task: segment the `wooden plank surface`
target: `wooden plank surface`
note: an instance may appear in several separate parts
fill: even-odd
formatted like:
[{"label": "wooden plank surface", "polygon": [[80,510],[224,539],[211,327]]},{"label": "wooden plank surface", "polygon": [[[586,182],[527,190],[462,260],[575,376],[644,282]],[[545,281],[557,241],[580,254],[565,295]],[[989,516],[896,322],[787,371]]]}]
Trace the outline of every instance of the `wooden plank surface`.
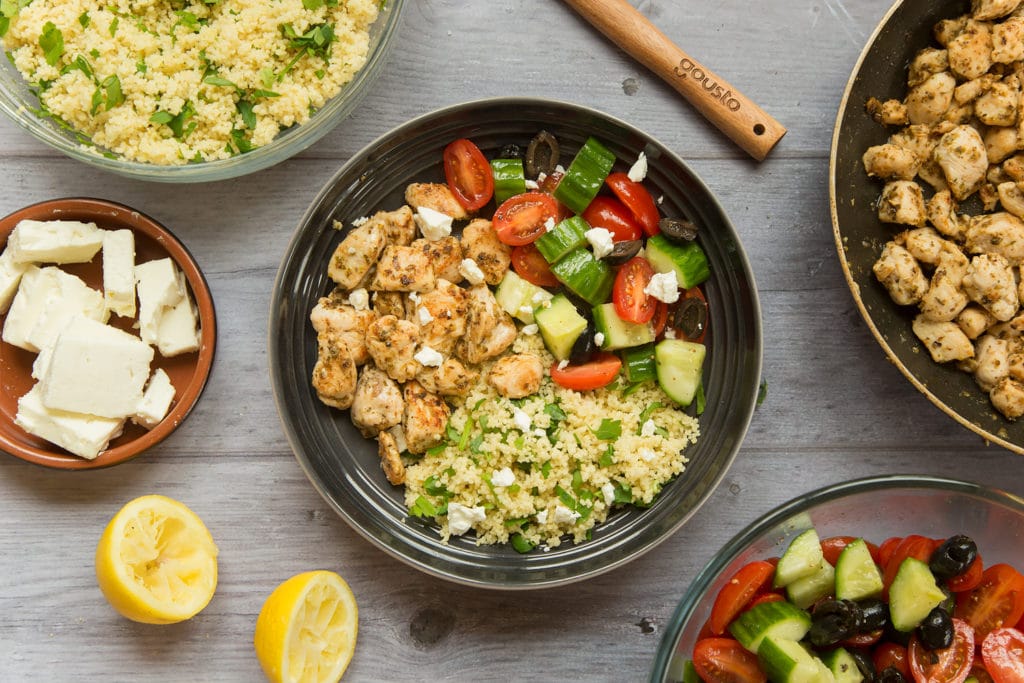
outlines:
[{"label": "wooden plank surface", "polygon": [[[136,207],[169,225],[195,255],[212,286],[219,318],[219,345],[211,381],[195,411],[169,439],[136,461],[105,471],[70,473],[46,470],[3,456],[0,465],[0,681],[255,681],[261,677],[251,646],[253,623],[263,599],[283,578],[314,567],[334,568],[347,578],[361,603],[359,644],[346,681],[642,680],[648,673],[664,626],[693,576],[735,532],[777,504],[819,486],[871,474],[915,472],[966,478],[1024,494],[1024,460],[967,433],[915,391],[885,358],[858,315],[836,259],[828,212],[827,167],[832,125],[849,71],[889,0],[719,0],[646,0],[632,3],[682,47],[728,79],[790,130],[765,163],[755,164],[667,86],[633,62],[562,2],[408,0],[392,57],[359,111],[308,152],[246,178],[188,187],[140,183],[95,172],[46,148],[8,121],[0,121],[0,214],[43,199],[75,195],[104,197]],[[553,97],[594,106],[646,130],[686,159],[714,192],[740,233],[756,274],[764,313],[766,401],[757,410],[741,452],[719,489],[683,528],[651,552],[621,569],[566,588],[512,594],[465,588],[424,575],[371,546],[331,512],[305,478],[284,440],[270,388],[265,337],[271,288],[282,254],[303,211],[335,169],[378,135],[416,115],[454,102],[510,94]],[[122,503],[150,491],[184,500],[207,522],[220,548],[220,586],[213,601],[197,620],[169,627],[148,627],[122,620],[107,606],[95,584],[91,559],[103,525]]]}]

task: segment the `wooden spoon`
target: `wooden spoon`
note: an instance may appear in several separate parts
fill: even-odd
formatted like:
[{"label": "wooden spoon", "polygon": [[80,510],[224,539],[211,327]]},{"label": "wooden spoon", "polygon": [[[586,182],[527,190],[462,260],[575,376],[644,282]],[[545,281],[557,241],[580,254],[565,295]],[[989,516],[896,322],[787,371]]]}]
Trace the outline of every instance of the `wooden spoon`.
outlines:
[{"label": "wooden spoon", "polygon": [[785,134],[787,129],[720,77],[688,55],[668,38],[644,16],[625,0],[564,0],[613,42],[668,83],[702,113],[706,118],[755,159],[761,162]]}]

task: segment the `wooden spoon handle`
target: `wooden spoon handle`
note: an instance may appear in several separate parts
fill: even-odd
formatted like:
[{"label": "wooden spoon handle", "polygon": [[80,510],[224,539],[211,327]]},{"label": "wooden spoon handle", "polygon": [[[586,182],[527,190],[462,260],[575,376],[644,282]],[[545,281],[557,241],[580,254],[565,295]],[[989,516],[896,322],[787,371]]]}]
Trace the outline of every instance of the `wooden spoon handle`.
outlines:
[{"label": "wooden spoon handle", "polygon": [[787,129],[720,77],[688,55],[668,38],[644,16],[625,0],[564,0],[613,42],[668,83],[703,114],[706,118],[755,159],[761,162],[785,134]]}]

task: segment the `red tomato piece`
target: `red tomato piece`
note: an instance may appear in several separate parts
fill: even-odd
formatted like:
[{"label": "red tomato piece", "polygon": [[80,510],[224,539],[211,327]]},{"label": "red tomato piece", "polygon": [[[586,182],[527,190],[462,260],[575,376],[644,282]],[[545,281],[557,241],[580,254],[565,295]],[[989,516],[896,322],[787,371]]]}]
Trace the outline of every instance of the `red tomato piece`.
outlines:
[{"label": "red tomato piece", "polygon": [[542,287],[555,287],[560,283],[552,272],[546,260],[533,243],[513,247],[511,254],[511,265],[516,274],[533,284]]},{"label": "red tomato piece", "polygon": [[903,539],[893,552],[888,562],[884,567],[883,580],[886,594],[900,566],[905,559],[912,557],[927,563],[936,546],[935,542],[931,539],[920,535],[909,535]]},{"label": "red tomato piece", "polygon": [[994,680],[985,667],[982,657],[976,655],[969,676],[977,679],[978,683],[994,683]]},{"label": "red tomato piece", "polygon": [[[824,557],[831,565],[835,566],[842,551],[848,544],[857,538],[853,536],[836,536],[821,540],[821,546]],[[873,560],[878,564],[878,547],[872,543],[866,542],[868,548]]]},{"label": "red tomato piece", "polygon": [[460,138],[447,145],[443,153],[443,164],[447,184],[461,205],[470,212],[483,206],[492,198],[494,190],[493,174],[487,159],[476,145],[468,139]]},{"label": "red tomato piece", "polygon": [[774,575],[774,566],[766,561],[754,561],[741,568],[720,590],[713,605],[709,622],[712,633],[720,636],[737,615],[747,607],[753,597],[767,585]]},{"label": "red tomato piece", "polygon": [[639,239],[643,233],[641,227],[623,203],[613,197],[596,196],[581,215],[592,227],[607,229],[611,234],[614,242]]},{"label": "red tomato piece", "polygon": [[916,635],[911,638],[908,650],[908,656],[911,672],[915,683],[962,683],[970,673],[974,659],[974,631],[964,620],[953,619],[954,637],[952,644],[947,648],[939,650],[929,650],[922,646]]},{"label": "red tomato piece", "polygon": [[981,654],[986,668],[995,683],[1024,683],[1024,633],[1014,628],[998,628],[993,630],[984,638],[981,648]]},{"label": "red tomato piece", "polygon": [[660,339],[666,327],[668,316],[668,304],[660,301],[656,301],[655,313],[651,321],[652,326],[655,337]]},{"label": "red tomato piece", "polygon": [[883,568],[887,566],[895,549],[903,539],[903,537],[891,537],[883,541],[879,546],[879,553],[878,564]]},{"label": "red tomato piece", "polygon": [[641,324],[649,322],[655,316],[657,300],[646,293],[645,289],[654,276],[654,271],[649,262],[641,256],[636,256],[621,266],[616,275],[612,291],[612,301],[616,312],[621,319],[634,323]]},{"label": "red tomato piece", "polygon": [[636,221],[647,236],[652,236],[660,232],[658,225],[660,217],[655,201],[646,188],[641,184],[630,179],[626,173],[617,172],[609,175],[606,179],[606,183],[615,195],[629,210]]},{"label": "red tomato piece", "polygon": [[759,604],[773,602],[783,601],[787,600],[786,596],[779,592],[772,591],[761,593],[755,596],[748,606],[748,610]]},{"label": "red tomato piece", "polygon": [[948,580],[947,585],[950,591],[958,593],[974,589],[980,584],[983,574],[983,561],[980,554],[963,573]]},{"label": "red tomato piece", "polygon": [[550,195],[539,192],[527,192],[509,198],[498,207],[492,219],[492,225],[500,240],[508,245],[517,246],[531,243],[545,231],[548,220],[556,220],[558,208],[557,203]]},{"label": "red tomato piece", "polygon": [[560,368],[558,362],[553,363],[550,374],[553,381],[563,387],[578,391],[593,390],[607,385],[615,378],[621,367],[621,359],[612,353],[605,352],[595,354],[587,363]]},{"label": "red tomato piece", "polygon": [[887,668],[891,666],[897,669],[905,678],[909,680],[911,676],[910,668],[908,660],[907,648],[896,643],[890,642],[882,642],[871,653],[872,660],[876,670],[879,674]]},{"label": "red tomato piece", "polygon": [[735,640],[716,637],[699,640],[694,647],[693,662],[695,670],[705,683],[765,683],[767,679],[758,663],[757,656],[747,650]]},{"label": "red tomato piece", "polygon": [[876,644],[881,638],[883,634],[883,630],[879,629],[874,631],[854,635],[840,642],[840,645],[847,648],[867,648]]},{"label": "red tomato piece", "polygon": [[1008,564],[1001,563],[992,566],[984,570],[980,583],[972,590],[957,594],[957,598],[954,616],[965,620],[973,627],[977,639],[983,642],[986,636],[995,629],[1016,624],[1024,615],[1024,576]]}]

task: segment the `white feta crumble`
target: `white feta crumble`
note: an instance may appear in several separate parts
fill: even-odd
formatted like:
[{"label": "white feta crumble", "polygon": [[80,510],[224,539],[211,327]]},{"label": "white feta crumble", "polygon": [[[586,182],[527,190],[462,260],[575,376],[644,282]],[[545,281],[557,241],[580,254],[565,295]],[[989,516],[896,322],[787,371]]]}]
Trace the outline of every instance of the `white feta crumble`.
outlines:
[{"label": "white feta crumble", "polygon": [[648,419],[641,427],[640,435],[646,437],[653,436],[656,432],[657,427],[652,419]]},{"label": "white feta crumble", "polygon": [[556,225],[555,219],[552,217],[548,217],[544,224],[545,231],[548,232],[552,231]]},{"label": "white feta crumble", "polygon": [[627,174],[630,180],[634,182],[639,183],[643,181],[647,175],[648,167],[647,159],[645,154],[642,150],[638,156],[636,162],[632,165]]},{"label": "white feta crumble", "polygon": [[662,205],[664,201],[664,195],[659,195],[656,201],[657,205]]},{"label": "white feta crumble", "polygon": [[565,169],[561,164],[557,164],[555,168],[555,173],[564,175],[565,171]]},{"label": "white feta crumble", "polygon": [[538,190],[540,186],[537,181],[530,179],[525,179],[525,188],[532,190]]},{"label": "white feta crumble", "polygon": [[492,471],[491,482],[495,487],[509,487],[515,483],[515,476],[510,467],[504,467],[503,469]]},{"label": "white feta crumble", "polygon": [[667,303],[675,303],[679,298],[679,292],[678,283],[675,270],[664,273],[656,273],[648,284],[644,290],[645,293],[660,301]]},{"label": "white feta crumble", "polygon": [[615,488],[610,482],[606,482],[606,483],[602,485],[601,490],[605,504],[610,507],[613,504],[615,496]]},{"label": "white feta crumble", "polygon": [[587,240],[592,247],[595,258],[599,259],[611,253],[614,245],[611,232],[604,228],[592,228],[584,233]]},{"label": "white feta crumble", "polygon": [[417,308],[417,313],[420,324],[425,326],[435,319],[434,317],[426,307],[421,306]]},{"label": "white feta crumble", "polygon": [[470,258],[466,258],[461,261],[459,268],[459,273],[472,285],[477,285],[483,283],[485,279],[484,274],[475,261]]},{"label": "white feta crumble", "polygon": [[676,333],[674,328],[668,327],[664,330],[664,337],[667,339],[676,339]]},{"label": "white feta crumble", "polygon": [[414,219],[421,232],[425,238],[431,241],[436,241],[451,234],[453,217],[425,206],[422,206],[417,209]]},{"label": "white feta crumble", "polygon": [[601,347],[604,343],[605,339],[605,335],[600,332],[596,332],[593,337],[595,345]]},{"label": "white feta crumble", "polygon": [[638,451],[638,456],[645,461],[649,462],[655,459],[658,455],[652,449],[648,448],[640,448]]},{"label": "white feta crumble", "polygon": [[513,413],[513,422],[516,428],[523,432],[526,432],[530,430],[532,425],[532,421],[531,417],[519,408],[514,408]]},{"label": "white feta crumble", "polygon": [[547,176],[546,172],[540,171],[542,172],[538,173],[537,180],[538,183],[542,183],[546,180]]},{"label": "white feta crumble", "polygon": [[357,218],[352,221],[352,225],[355,227],[360,227],[370,220],[368,216],[363,216]]},{"label": "white feta crumble", "polygon": [[567,359],[559,361],[558,366],[557,366],[559,370],[563,370],[569,365],[569,361]]},{"label": "white feta crumble", "polygon": [[553,521],[557,524],[574,524],[581,516],[581,514],[566,507],[561,505],[557,505],[554,512],[554,517]]},{"label": "white feta crumble", "polygon": [[475,523],[483,522],[486,518],[485,511],[483,506],[470,507],[451,501],[448,505],[448,518],[449,532],[453,535],[461,535],[467,532],[471,527]]},{"label": "white feta crumble", "polygon": [[529,318],[533,316],[533,307],[528,305],[524,305],[519,307],[518,312],[519,315]]},{"label": "white feta crumble", "polygon": [[367,310],[369,307],[369,296],[367,290],[363,288],[359,288],[350,292],[348,299],[349,304],[357,310]]},{"label": "white feta crumble", "polygon": [[535,304],[538,304],[542,302],[551,298],[549,294],[543,290],[534,293],[530,300]]},{"label": "white feta crumble", "polygon": [[419,293],[415,291],[411,291],[408,295],[409,300],[415,302],[419,302],[420,298]]},{"label": "white feta crumble", "polygon": [[546,524],[548,516],[548,510],[543,510],[536,513],[536,519],[539,524]]},{"label": "white feta crumble", "polygon": [[538,437],[545,437],[546,433],[544,429],[538,427],[534,429],[533,434]]},{"label": "white feta crumble", "polygon": [[429,367],[438,367],[443,363],[444,357],[437,351],[428,346],[423,346],[419,351],[414,354],[414,359],[423,365]]},{"label": "white feta crumble", "polygon": [[523,327],[521,331],[524,335],[530,336],[535,335],[539,332],[539,326],[536,324],[528,324]]}]

